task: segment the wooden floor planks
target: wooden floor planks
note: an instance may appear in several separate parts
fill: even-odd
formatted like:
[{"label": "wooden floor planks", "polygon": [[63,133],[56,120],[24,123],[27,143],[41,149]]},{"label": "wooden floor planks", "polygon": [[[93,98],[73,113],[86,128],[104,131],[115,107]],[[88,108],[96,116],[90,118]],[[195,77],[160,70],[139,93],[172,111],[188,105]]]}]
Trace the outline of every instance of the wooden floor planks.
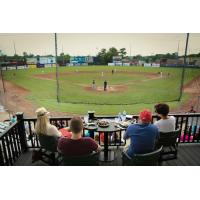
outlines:
[{"label": "wooden floor planks", "polygon": [[[178,158],[174,160],[166,161],[165,160],[162,164],[162,166],[200,166],[200,144],[180,144],[178,148]],[[34,163],[31,162],[32,158],[32,151],[28,151],[21,156],[15,164],[17,166],[45,166],[46,164],[41,161],[38,161]],[[122,166],[121,153],[122,150],[124,150],[120,148],[118,149],[113,149],[115,152],[115,160],[111,162],[99,162],[99,165],[102,166]]]}]

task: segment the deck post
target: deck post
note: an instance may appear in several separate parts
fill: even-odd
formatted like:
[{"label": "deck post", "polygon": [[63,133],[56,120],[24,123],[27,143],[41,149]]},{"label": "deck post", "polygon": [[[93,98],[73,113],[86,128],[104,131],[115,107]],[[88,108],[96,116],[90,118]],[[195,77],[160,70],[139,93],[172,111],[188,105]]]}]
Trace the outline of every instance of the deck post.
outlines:
[{"label": "deck post", "polygon": [[18,128],[20,140],[20,142],[22,146],[22,151],[27,151],[28,148],[27,147],[26,135],[24,123],[23,116],[24,113],[22,112],[18,112],[16,113],[18,124]]},{"label": "deck post", "polygon": [[1,143],[0,145],[0,166],[4,166],[3,151],[2,153]]}]

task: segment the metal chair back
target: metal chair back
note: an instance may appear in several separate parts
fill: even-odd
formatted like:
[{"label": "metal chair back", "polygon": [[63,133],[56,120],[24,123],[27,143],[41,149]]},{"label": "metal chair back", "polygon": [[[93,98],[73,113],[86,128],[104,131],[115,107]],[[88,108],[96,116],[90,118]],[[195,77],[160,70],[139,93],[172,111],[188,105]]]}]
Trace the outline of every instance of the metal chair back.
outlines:
[{"label": "metal chair back", "polygon": [[174,146],[177,142],[177,138],[179,137],[180,133],[180,129],[170,132],[165,132],[167,133],[160,132],[160,136],[158,142],[159,146],[167,147],[168,146]]},{"label": "metal chair back", "polygon": [[130,159],[124,155],[123,154],[122,160],[123,158],[123,165],[136,166],[151,166],[158,165],[162,149],[162,145],[160,148],[152,152],[143,154],[138,154],[132,155],[134,156]]},{"label": "metal chair back", "polygon": [[39,141],[42,148],[48,151],[53,152],[57,152],[57,149],[58,137],[45,135],[43,134],[39,134]]},{"label": "metal chair back", "polygon": [[70,166],[94,166],[98,165],[98,163],[99,153],[95,152],[93,152],[93,153],[85,155],[79,156],[67,156],[63,155],[63,165]]}]

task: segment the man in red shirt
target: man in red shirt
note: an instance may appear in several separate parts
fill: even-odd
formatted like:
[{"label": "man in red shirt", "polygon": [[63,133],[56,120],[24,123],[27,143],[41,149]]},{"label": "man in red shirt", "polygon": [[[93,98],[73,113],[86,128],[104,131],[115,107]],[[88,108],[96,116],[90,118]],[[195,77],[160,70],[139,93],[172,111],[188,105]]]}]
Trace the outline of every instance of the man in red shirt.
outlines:
[{"label": "man in red shirt", "polygon": [[92,138],[88,137],[82,137],[83,125],[82,121],[80,117],[74,117],[71,119],[70,126],[70,130],[72,131],[72,135],[71,138],[63,137],[60,138],[58,142],[58,151],[65,155],[66,156],[79,156],[89,154],[93,152],[94,151],[100,151],[101,149],[101,148]]}]

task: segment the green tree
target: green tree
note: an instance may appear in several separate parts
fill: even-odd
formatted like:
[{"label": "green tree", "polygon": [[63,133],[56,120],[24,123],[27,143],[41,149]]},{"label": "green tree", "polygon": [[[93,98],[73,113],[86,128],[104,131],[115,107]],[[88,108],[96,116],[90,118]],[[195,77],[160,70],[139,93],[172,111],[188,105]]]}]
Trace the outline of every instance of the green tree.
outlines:
[{"label": "green tree", "polygon": [[135,59],[142,60],[143,57],[139,54],[135,56]]},{"label": "green tree", "polygon": [[19,54],[14,54],[13,59],[13,60],[18,61],[22,60],[21,59],[21,56],[17,55]]},{"label": "green tree", "polygon": [[24,62],[26,63],[27,62],[27,58],[28,56],[27,52],[23,52]]},{"label": "green tree", "polygon": [[60,65],[64,65],[64,53],[60,53],[59,57],[58,55],[57,57],[57,61],[59,64]]},{"label": "green tree", "polygon": [[118,53],[121,57],[122,56],[123,59],[125,57],[127,53],[125,48],[121,48]]},{"label": "green tree", "polygon": [[99,64],[103,64],[102,65],[106,64],[106,60],[107,52],[105,48],[101,49],[101,50],[97,55],[98,61],[99,59]]},{"label": "green tree", "polygon": [[33,58],[34,56],[35,55],[31,53],[27,56],[30,58]]},{"label": "green tree", "polygon": [[7,60],[7,55],[2,52],[4,51],[0,50],[0,62],[6,62]]},{"label": "green tree", "polygon": [[18,54],[14,54],[13,58],[14,57],[15,58],[19,58],[19,55]]},{"label": "green tree", "polygon": [[118,56],[118,50],[114,47],[110,47],[108,51],[104,48],[102,49],[101,50],[97,55],[97,59],[99,63],[99,64],[106,65],[110,62],[112,62],[113,56]]},{"label": "green tree", "polygon": [[108,53],[112,54],[114,56],[118,56],[119,54],[118,55],[118,51],[115,47],[111,47],[110,49],[109,47]]},{"label": "green tree", "polygon": [[29,57],[28,56],[27,52],[23,52],[23,56],[25,57]]},{"label": "green tree", "polygon": [[62,51],[62,53],[59,54],[61,55],[57,56],[57,61],[59,65],[65,65],[65,64],[70,62],[70,55],[68,54],[65,55]]},{"label": "green tree", "polygon": [[2,57],[2,60],[5,62],[9,61],[8,60],[8,56],[4,54]]},{"label": "green tree", "polygon": [[64,55],[64,61],[65,63],[69,63],[70,61],[70,56],[71,55],[68,54]]},{"label": "green tree", "polygon": [[106,55],[106,63],[104,64],[108,64],[108,63],[113,61],[113,56],[118,56],[119,54],[118,55],[118,51],[115,47],[111,47],[111,49],[110,47]]}]

